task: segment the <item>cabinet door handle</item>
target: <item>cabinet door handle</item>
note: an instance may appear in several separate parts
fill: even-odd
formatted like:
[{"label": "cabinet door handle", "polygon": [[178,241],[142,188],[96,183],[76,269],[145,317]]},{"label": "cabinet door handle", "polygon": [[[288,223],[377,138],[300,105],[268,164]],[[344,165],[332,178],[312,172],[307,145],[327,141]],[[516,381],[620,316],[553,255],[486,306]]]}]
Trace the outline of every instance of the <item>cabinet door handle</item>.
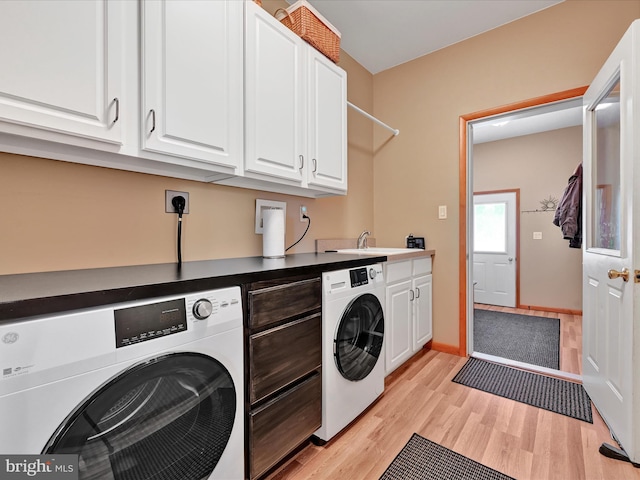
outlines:
[{"label": "cabinet door handle", "polygon": [[152,127],[149,133],[151,133],[150,134],[154,132],[156,128],[156,114],[154,109],[150,109],[150,114],[152,118]]},{"label": "cabinet door handle", "polygon": [[317,171],[317,162],[315,158],[313,159],[312,160],[313,164],[313,168],[312,173],[316,173]]},{"label": "cabinet door handle", "polygon": [[419,298],[420,296],[420,290],[417,286],[416,291],[416,298]]},{"label": "cabinet door handle", "polygon": [[299,171],[300,170],[302,170],[304,166],[304,157],[303,155],[299,155],[300,163]]},{"label": "cabinet door handle", "polygon": [[409,290],[410,296],[410,301],[413,301],[415,298],[415,292],[411,289]]},{"label": "cabinet door handle", "polygon": [[115,117],[112,123],[112,125],[116,123],[119,119],[119,109],[120,111],[119,97],[118,99],[117,97],[113,99],[113,103],[115,103]]}]

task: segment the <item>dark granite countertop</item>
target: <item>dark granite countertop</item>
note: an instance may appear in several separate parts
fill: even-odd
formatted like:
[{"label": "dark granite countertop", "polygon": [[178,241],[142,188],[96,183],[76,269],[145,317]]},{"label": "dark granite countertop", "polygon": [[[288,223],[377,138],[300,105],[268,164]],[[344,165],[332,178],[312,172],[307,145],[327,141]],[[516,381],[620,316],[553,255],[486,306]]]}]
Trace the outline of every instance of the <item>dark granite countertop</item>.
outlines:
[{"label": "dark granite countertop", "polygon": [[262,257],[251,257],[185,262],[179,270],[176,264],[160,264],[49,272],[8,275],[0,276],[0,323],[32,317],[135,300],[183,294],[287,276],[309,274],[357,267],[385,261],[386,256],[366,256],[331,253],[304,253],[288,255],[281,259],[266,259]]}]

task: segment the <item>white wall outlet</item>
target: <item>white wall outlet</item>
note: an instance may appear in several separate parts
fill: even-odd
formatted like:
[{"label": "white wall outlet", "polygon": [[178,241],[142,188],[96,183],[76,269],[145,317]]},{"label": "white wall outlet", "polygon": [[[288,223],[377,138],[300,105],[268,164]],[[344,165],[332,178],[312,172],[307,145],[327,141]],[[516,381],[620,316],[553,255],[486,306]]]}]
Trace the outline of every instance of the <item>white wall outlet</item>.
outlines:
[{"label": "white wall outlet", "polygon": [[541,240],[543,237],[543,233],[541,232],[533,232],[533,239],[536,240]]},{"label": "white wall outlet", "polygon": [[255,234],[263,234],[263,224],[262,213],[265,209],[274,208],[278,208],[283,210],[285,219],[286,219],[286,202],[272,201],[270,200],[256,199],[255,226]]},{"label": "white wall outlet", "polygon": [[175,208],[172,203],[172,199],[177,196],[183,196],[185,199],[185,205],[184,214],[189,214],[189,193],[187,192],[174,191],[170,190],[165,190],[165,212],[175,214],[177,213]]},{"label": "white wall outlet", "polygon": [[300,222],[307,222],[307,219],[304,218],[305,215],[307,215],[307,207],[303,205],[301,205],[300,208],[300,216],[299,218]]},{"label": "white wall outlet", "polygon": [[438,207],[438,218],[441,219],[446,219],[447,217],[447,207],[446,205],[442,205]]}]

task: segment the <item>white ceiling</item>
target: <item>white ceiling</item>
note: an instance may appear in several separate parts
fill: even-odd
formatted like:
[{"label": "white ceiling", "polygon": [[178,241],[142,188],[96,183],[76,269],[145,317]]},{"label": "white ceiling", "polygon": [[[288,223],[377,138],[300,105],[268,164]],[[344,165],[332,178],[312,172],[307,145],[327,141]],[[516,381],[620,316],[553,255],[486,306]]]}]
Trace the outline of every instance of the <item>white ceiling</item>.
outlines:
[{"label": "white ceiling", "polygon": [[[446,47],[560,3],[565,0],[306,0],[341,33],[341,48],[373,74],[377,73]],[[581,98],[575,100],[511,113],[473,122],[473,133],[474,143],[482,143],[583,124]],[[286,0],[292,4],[296,0]]]},{"label": "white ceiling", "polygon": [[564,0],[308,0],[341,33],[341,48],[373,74],[377,73],[464,40],[562,2]]},{"label": "white ceiling", "polygon": [[514,112],[472,122],[473,130],[473,143],[477,144],[548,131],[575,126],[581,126],[583,122],[583,116],[582,97]]}]

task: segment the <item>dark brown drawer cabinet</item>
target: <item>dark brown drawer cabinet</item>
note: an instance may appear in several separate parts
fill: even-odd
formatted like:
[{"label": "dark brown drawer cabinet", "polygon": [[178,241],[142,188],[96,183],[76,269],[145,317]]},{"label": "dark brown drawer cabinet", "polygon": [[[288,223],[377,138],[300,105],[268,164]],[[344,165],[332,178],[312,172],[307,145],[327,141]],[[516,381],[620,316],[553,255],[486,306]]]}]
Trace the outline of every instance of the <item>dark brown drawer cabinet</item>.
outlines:
[{"label": "dark brown drawer cabinet", "polygon": [[299,314],[321,308],[322,292],[320,278],[313,278],[269,287],[249,292],[249,311],[251,328],[259,328]]},{"label": "dark brown drawer cabinet", "polygon": [[321,395],[322,381],[320,371],[310,378],[285,393],[280,397],[251,413],[249,421],[251,430],[250,453],[251,478],[256,478],[265,472],[312,435],[321,425]]},{"label": "dark brown drawer cabinet", "polygon": [[322,337],[322,321],[320,312],[313,315],[276,328],[271,329],[251,336],[249,342],[250,357],[251,361],[250,370],[250,402],[254,403],[320,368],[322,361],[321,343]]},{"label": "dark brown drawer cabinet", "polygon": [[322,292],[320,275],[310,277],[286,278],[253,283],[244,286],[247,314],[245,327],[246,349],[247,447],[248,473],[251,480],[261,477],[304,442],[321,426],[322,415],[321,405],[322,401]]}]

